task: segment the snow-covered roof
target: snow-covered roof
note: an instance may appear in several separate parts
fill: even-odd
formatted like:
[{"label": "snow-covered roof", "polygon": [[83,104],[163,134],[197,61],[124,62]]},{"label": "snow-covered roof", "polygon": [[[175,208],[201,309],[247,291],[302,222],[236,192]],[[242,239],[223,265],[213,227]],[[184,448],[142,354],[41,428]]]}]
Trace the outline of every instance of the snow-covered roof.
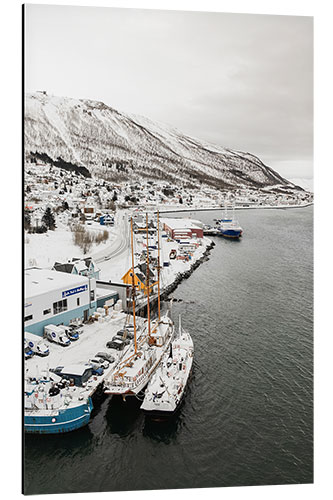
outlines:
[{"label": "snow-covered roof", "polygon": [[78,272],[86,271],[88,269],[86,263],[82,260],[78,260],[77,262],[76,260],[74,264]]},{"label": "snow-covered roof", "polygon": [[100,288],[96,287],[96,296],[99,300],[99,298],[108,297],[111,295],[116,295],[118,292],[114,290],[107,288]]},{"label": "snow-covered roof", "polygon": [[68,365],[64,367],[61,371],[62,374],[68,374],[73,375],[82,376],[84,373],[89,367],[89,366],[77,364],[71,364],[73,365]]},{"label": "snow-covered roof", "polygon": [[64,263],[64,264],[56,262],[53,267],[55,269],[53,270],[64,272],[71,273],[73,269],[74,265],[73,263]]},{"label": "snow-covered roof", "polygon": [[68,273],[45,269],[33,268],[25,269],[24,277],[25,281],[25,296],[26,298],[40,295],[47,292],[63,288],[66,288],[88,284],[88,278],[79,275],[75,275]]},{"label": "snow-covered roof", "polygon": [[161,222],[165,224],[172,229],[202,229],[202,223],[199,221],[192,219],[177,219],[167,218],[163,218],[162,217]]}]

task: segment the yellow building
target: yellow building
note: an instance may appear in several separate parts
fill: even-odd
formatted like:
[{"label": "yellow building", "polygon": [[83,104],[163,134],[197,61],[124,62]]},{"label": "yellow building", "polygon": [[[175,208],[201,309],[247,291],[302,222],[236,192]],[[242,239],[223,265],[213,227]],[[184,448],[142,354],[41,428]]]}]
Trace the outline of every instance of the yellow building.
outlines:
[{"label": "yellow building", "polygon": [[[135,268],[134,273],[134,284],[137,289],[144,292],[146,295],[147,293],[146,277],[141,270]],[[132,272],[132,268],[130,268],[122,278],[121,278],[124,284],[131,285],[133,284]],[[155,284],[154,280],[154,276],[152,272],[150,271],[149,273],[150,277],[149,290],[151,294],[152,290],[152,289]]]}]

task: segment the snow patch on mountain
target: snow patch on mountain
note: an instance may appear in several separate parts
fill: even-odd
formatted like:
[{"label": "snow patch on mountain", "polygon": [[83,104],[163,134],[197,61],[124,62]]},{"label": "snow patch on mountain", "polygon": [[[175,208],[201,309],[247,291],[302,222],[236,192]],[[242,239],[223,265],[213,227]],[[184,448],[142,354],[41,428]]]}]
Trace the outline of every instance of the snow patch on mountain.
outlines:
[{"label": "snow patch on mountain", "polygon": [[143,117],[121,113],[101,102],[89,100],[50,96],[43,93],[26,94],[25,107],[25,152],[27,157],[32,154],[46,154],[53,160],[61,159],[79,166],[84,166],[94,175],[113,181],[149,179],[164,180],[175,183],[183,182],[188,185],[206,185],[231,190],[242,186],[260,188],[267,186],[282,185],[292,189],[300,189],[285,179],[255,156],[247,152],[235,151],[197,139],[188,136],[169,126],[154,122]]}]

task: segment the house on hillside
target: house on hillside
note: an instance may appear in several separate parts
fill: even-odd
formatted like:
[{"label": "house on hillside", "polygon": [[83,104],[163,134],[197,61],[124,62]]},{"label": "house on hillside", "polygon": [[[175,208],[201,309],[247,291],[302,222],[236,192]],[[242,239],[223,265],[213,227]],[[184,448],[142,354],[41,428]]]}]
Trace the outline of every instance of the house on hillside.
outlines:
[{"label": "house on hillside", "polygon": [[86,205],[83,207],[83,211],[84,215],[87,220],[91,220],[95,218],[96,216],[96,208],[94,205],[90,204],[91,205]]},{"label": "house on hillside", "polygon": [[92,278],[99,279],[99,275],[100,271],[96,264],[91,257],[81,259],[77,258],[73,258],[71,262],[63,263],[56,262],[53,267],[52,270],[78,275],[85,276]]}]

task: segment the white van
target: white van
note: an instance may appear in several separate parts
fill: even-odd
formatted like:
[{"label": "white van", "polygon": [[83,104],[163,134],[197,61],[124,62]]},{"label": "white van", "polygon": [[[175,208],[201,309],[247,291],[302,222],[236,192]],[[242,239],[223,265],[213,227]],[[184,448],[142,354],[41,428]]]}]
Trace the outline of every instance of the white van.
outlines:
[{"label": "white van", "polygon": [[33,352],[33,353],[44,357],[49,355],[49,349],[47,345],[40,336],[26,332],[24,332],[24,337],[27,344]]},{"label": "white van", "polygon": [[67,336],[63,329],[57,326],[53,325],[48,325],[44,327],[44,337],[48,340],[56,343],[63,346],[69,346],[71,343],[70,339]]},{"label": "white van", "polygon": [[63,331],[70,340],[71,341],[75,341],[79,339],[79,334],[77,329],[70,328],[69,326],[64,325],[60,325],[57,327],[63,330]]}]

